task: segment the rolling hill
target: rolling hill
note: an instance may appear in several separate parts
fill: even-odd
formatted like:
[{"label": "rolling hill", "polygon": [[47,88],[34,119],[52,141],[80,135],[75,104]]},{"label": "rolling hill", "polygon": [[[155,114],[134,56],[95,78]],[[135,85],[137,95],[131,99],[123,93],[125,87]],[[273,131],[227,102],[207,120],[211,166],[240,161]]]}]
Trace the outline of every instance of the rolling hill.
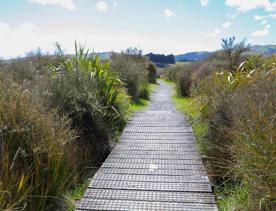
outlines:
[{"label": "rolling hill", "polygon": [[[198,52],[191,52],[183,54],[177,55],[175,55],[175,60],[176,62],[183,61],[198,61],[205,60],[212,52],[205,51],[202,51]],[[276,53],[276,45],[254,45],[251,47],[251,51],[253,54],[270,55]]]}]

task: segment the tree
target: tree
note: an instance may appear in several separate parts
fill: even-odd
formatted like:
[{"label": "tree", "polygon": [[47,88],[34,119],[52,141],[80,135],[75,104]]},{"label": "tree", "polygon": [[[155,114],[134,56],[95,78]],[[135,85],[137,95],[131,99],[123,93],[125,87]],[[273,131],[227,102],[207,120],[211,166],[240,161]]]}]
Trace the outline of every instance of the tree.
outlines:
[{"label": "tree", "polygon": [[222,43],[221,45],[223,49],[222,52],[223,59],[225,59],[227,63],[228,69],[232,72],[234,72],[237,68],[244,58],[244,54],[250,50],[251,45],[246,43],[246,41],[245,39],[238,43],[235,43],[236,38],[234,37],[229,37],[231,38],[222,39]]}]

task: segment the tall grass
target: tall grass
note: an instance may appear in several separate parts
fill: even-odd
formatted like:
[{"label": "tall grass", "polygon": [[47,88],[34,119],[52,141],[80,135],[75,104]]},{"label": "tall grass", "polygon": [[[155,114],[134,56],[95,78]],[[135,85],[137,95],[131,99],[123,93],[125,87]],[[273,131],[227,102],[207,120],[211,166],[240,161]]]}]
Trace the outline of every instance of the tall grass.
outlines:
[{"label": "tall grass", "polygon": [[[148,70],[152,72],[148,72],[145,59],[142,55],[130,53],[128,51],[118,54],[118,53],[114,53],[111,58],[111,69],[118,74],[121,80],[126,86],[127,92],[131,97],[133,101],[137,101],[139,98],[143,98],[148,99],[149,95],[148,84],[148,80],[153,80],[154,74],[153,66]],[[148,76],[152,77],[150,78],[152,79],[148,79]]]},{"label": "tall grass", "polygon": [[84,166],[97,167],[106,157],[110,151],[110,141],[115,134],[121,130],[124,125],[129,98],[126,93],[122,82],[117,77],[115,73],[110,71],[108,63],[102,64],[98,57],[89,54],[85,47],[76,45],[76,49],[75,56],[69,60],[65,60],[54,67],[55,76],[52,80],[50,88],[50,100],[53,106],[57,106],[62,114],[67,114],[72,121],[72,128],[75,128],[80,134],[77,149],[79,157],[79,162],[83,162]]},{"label": "tall grass", "polygon": [[0,208],[13,210],[17,209],[30,210],[51,210],[61,202],[63,193],[74,180],[74,164],[71,159],[69,146],[74,140],[76,135],[74,131],[68,129],[69,122],[67,118],[62,118],[53,110],[46,111],[42,104],[32,97],[29,91],[11,82],[0,82],[0,128],[1,152],[0,165],[1,169],[0,174]]},{"label": "tall grass", "polygon": [[185,64],[181,64],[173,65],[167,67],[164,72],[164,76],[166,80],[172,81],[176,83],[176,89],[178,96],[186,97],[190,96],[191,92],[192,82],[192,70],[194,65],[189,63]]},{"label": "tall grass", "polygon": [[82,46],[76,45],[76,51],[74,57],[68,57],[62,54],[60,46],[58,46],[58,56],[44,58],[41,54],[12,61],[3,65],[0,76],[1,76],[0,89],[0,148],[1,152],[0,161],[0,209],[17,210],[53,210],[66,209],[64,195],[73,187],[76,182],[81,182],[95,171],[110,151],[110,142],[123,127],[126,119],[126,115],[130,98],[126,93],[124,84],[120,81],[116,73],[110,70],[108,62],[102,62]]},{"label": "tall grass", "polygon": [[261,64],[253,58],[249,58],[233,73],[224,72],[215,74],[210,78],[204,80],[196,93],[199,97],[202,103],[202,115],[206,120],[208,124],[208,129],[206,134],[208,147],[205,153],[207,154],[209,163],[209,170],[216,179],[215,181],[219,184],[229,180],[240,182],[244,184],[249,189],[248,193],[252,201],[250,205],[251,209],[266,210],[271,210],[275,205],[275,160],[276,154],[274,139],[275,141],[275,115],[276,111],[275,80],[276,76],[275,67],[275,57],[263,59]]}]

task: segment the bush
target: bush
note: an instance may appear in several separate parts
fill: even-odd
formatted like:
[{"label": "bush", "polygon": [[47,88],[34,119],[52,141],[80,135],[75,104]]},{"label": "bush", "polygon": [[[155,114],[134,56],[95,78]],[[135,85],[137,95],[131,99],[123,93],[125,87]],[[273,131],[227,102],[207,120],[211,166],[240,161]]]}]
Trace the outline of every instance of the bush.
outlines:
[{"label": "bush", "polygon": [[148,78],[148,72],[145,65],[145,58],[140,55],[134,54],[134,55],[127,52],[123,52],[119,54],[114,53],[111,58],[111,69],[118,74],[123,83],[125,83],[127,91],[127,93],[131,96],[134,101],[137,101],[140,97],[144,98],[148,98],[149,92],[147,88]]},{"label": "bush", "polygon": [[49,63],[53,60],[53,57],[48,56],[38,55],[33,54],[29,56],[24,58],[19,58],[11,60],[7,63],[3,69],[7,74],[11,74],[13,76],[13,80],[21,84],[24,83],[26,84],[27,82],[32,81],[32,82],[42,76],[49,77],[50,75],[49,67]]},{"label": "bush", "polygon": [[190,91],[192,84],[191,71],[192,70],[188,69],[182,72],[178,73],[178,77],[176,83],[176,87],[178,96],[186,97],[190,96]]},{"label": "bush", "polygon": [[173,65],[172,65],[166,68],[166,69],[164,72],[165,75],[164,76],[167,80],[174,81],[176,84],[176,89],[178,96],[181,96],[186,97],[190,96],[190,90],[192,86],[192,73],[194,66],[194,64],[193,64],[187,63],[189,64]]},{"label": "bush", "polygon": [[65,74],[53,79],[52,79],[50,87],[50,99],[51,107],[58,107],[60,113],[68,115],[72,123],[71,128],[75,128],[79,133],[77,151],[78,149],[78,160],[84,164],[82,167],[86,165],[93,166],[98,166],[106,157],[110,151],[110,134],[113,132],[108,130],[112,128],[108,120],[109,116],[108,110],[101,104],[97,87],[96,81],[91,79],[89,74],[81,71],[76,71],[69,74]]},{"label": "bush", "polygon": [[202,104],[202,110],[201,110],[203,119],[207,122],[208,127],[205,136],[206,138],[205,141],[208,142],[203,145],[207,146],[206,150],[203,154],[207,155],[208,165],[208,172],[212,175],[214,179],[219,180],[219,181],[227,175],[232,167],[232,162],[233,160],[231,152],[232,141],[230,133],[233,123],[233,117],[231,108],[233,97],[232,88],[228,82],[227,77],[228,73],[224,73],[220,74],[213,74],[211,78],[208,78],[202,81],[199,87],[194,94],[194,95],[199,97],[200,101]]},{"label": "bush", "polygon": [[148,82],[151,83],[156,83],[157,71],[156,67],[153,63],[149,63],[147,66],[148,74]]},{"label": "bush", "polygon": [[62,118],[53,110],[47,111],[37,99],[33,99],[29,91],[9,81],[6,82],[0,81],[0,135],[1,147],[0,170],[0,209],[48,210],[52,210],[54,206],[62,201],[62,196],[69,186],[74,180],[74,164],[71,158],[70,147],[75,138],[75,133],[67,128],[69,122],[67,118]]},{"label": "bush", "polygon": [[197,92],[203,105],[202,110],[202,115],[206,119],[208,124],[207,141],[207,148],[206,152],[208,159],[208,168],[211,174],[215,176],[216,182],[222,182],[228,179],[244,184],[248,189],[249,198],[253,198],[250,206],[254,210],[271,210],[275,205],[275,197],[276,193],[275,184],[275,164],[276,150],[274,141],[275,139],[275,117],[276,109],[275,82],[275,58],[271,58],[263,59],[262,65],[260,65],[260,60],[250,56],[245,62],[241,64],[239,69],[233,74],[224,72],[215,74],[210,78],[202,82],[201,87]]},{"label": "bush", "polygon": [[89,52],[86,52],[84,47],[76,47],[76,55],[70,60],[64,60],[64,62],[58,63],[55,69],[56,74],[51,82],[49,99],[51,103],[51,107],[58,107],[61,114],[67,114],[72,121],[72,128],[77,129],[80,135],[78,138],[78,155],[83,164],[91,166],[98,166],[106,157],[110,151],[110,141],[114,134],[124,126],[125,120],[125,113],[128,103],[128,97],[125,92],[122,84],[114,73],[109,71],[108,64],[101,64],[99,58],[93,56],[89,57]]},{"label": "bush", "polygon": [[275,197],[276,195],[276,180],[275,176],[276,170],[276,147],[275,143],[276,137],[276,126],[275,122],[276,106],[276,71],[263,70],[257,69],[247,85],[238,90],[232,107],[235,123],[231,134],[234,142],[232,152],[235,158],[235,174],[238,178],[242,178],[243,182],[248,186],[256,209],[263,210],[272,210],[276,203]]},{"label": "bush", "polygon": [[[1,144],[0,171],[0,209],[55,210],[65,208],[63,194],[74,186],[75,182],[82,182],[87,175],[92,173],[106,157],[110,150],[110,141],[123,128],[126,117],[125,113],[128,108],[129,98],[125,91],[124,86],[115,73],[110,71],[108,63],[101,62],[98,57],[91,55],[82,47],[76,46],[76,54],[69,59],[60,52],[56,57],[30,57],[13,61],[4,64],[0,74],[1,78],[0,85],[0,140]],[[52,65],[50,69],[49,61]]]}]

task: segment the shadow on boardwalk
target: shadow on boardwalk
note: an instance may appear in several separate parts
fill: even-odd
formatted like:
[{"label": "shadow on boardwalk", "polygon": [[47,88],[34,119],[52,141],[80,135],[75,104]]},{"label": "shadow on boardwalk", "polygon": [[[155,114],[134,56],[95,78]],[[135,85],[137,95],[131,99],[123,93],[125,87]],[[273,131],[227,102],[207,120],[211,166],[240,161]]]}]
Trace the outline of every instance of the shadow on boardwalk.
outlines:
[{"label": "shadow on boardwalk", "polygon": [[141,112],[137,112],[129,121],[119,141],[105,162],[94,176],[82,200],[77,203],[77,210],[154,210],[158,211],[163,210],[197,210],[212,211],[217,209],[206,172],[202,163],[201,157],[196,147],[195,140],[191,127],[184,116],[176,111],[171,100],[171,88],[163,82],[159,81],[160,85],[152,95],[152,101],[149,107]]}]

